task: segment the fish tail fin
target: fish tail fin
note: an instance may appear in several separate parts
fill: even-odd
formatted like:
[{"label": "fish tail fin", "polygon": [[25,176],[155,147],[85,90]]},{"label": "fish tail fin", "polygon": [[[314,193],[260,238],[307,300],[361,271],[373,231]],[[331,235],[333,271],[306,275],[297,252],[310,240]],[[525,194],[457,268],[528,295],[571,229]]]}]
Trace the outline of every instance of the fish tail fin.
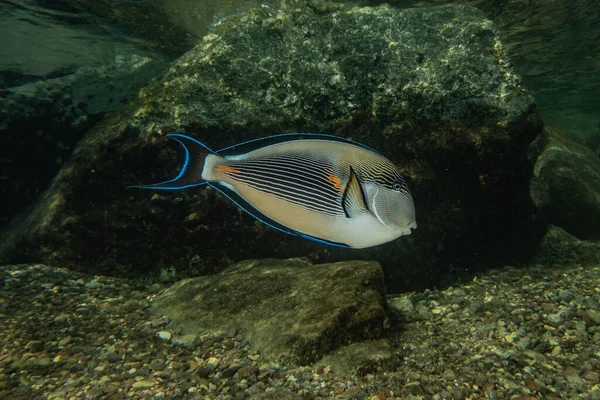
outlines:
[{"label": "fish tail fin", "polygon": [[159,183],[148,185],[130,186],[136,188],[166,190],[174,190],[201,185],[208,182],[202,176],[207,156],[215,153],[198,141],[190,137],[180,134],[169,134],[167,137],[178,142],[183,148],[185,152],[185,161],[179,173],[174,179]]}]

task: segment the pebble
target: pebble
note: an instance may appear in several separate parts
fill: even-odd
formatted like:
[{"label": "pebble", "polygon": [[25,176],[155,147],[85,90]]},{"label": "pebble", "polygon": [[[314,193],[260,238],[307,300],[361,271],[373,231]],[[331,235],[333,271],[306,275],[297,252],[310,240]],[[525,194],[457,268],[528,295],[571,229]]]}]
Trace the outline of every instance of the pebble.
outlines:
[{"label": "pebble", "polygon": [[600,325],[600,314],[594,310],[592,309],[588,309],[584,311],[591,322],[592,322],[596,325]]},{"label": "pebble", "polygon": [[409,320],[414,320],[417,316],[415,312],[415,308],[413,303],[410,299],[403,297],[399,298],[393,298],[388,301],[388,304],[391,309],[396,311],[400,314],[405,318]]},{"label": "pebble", "polygon": [[154,386],[154,383],[150,381],[142,379],[143,380],[139,380],[133,383],[132,388],[135,389],[146,389],[150,388]]},{"label": "pebble", "polygon": [[122,357],[119,355],[115,353],[109,353],[107,358],[109,362],[114,363],[116,363],[122,361]]},{"label": "pebble", "polygon": [[559,313],[549,314],[548,316],[548,320],[553,323],[557,325],[561,325],[563,323],[564,319],[564,314],[561,312],[557,312]]},{"label": "pebble", "polygon": [[[4,287],[3,295],[10,299],[10,313],[2,308],[5,361],[0,361],[0,398],[42,398],[45,392],[51,398],[116,398],[131,386],[130,399],[210,398],[235,400],[263,394],[279,399],[295,398],[348,399],[419,399],[433,392],[432,399],[489,397],[499,399],[522,399],[595,398],[600,378],[596,370],[600,349],[598,293],[588,290],[600,281],[600,268],[570,267],[564,271],[551,268],[502,269],[481,273],[476,280],[454,283],[454,288],[388,297],[390,309],[402,316],[400,329],[392,324],[387,341],[399,357],[377,358],[369,357],[370,363],[356,369],[354,358],[339,358],[352,370],[343,374],[338,373],[339,365],[297,367],[284,362],[277,364],[253,350],[241,331],[232,331],[222,335],[176,335],[164,328],[170,322],[149,313],[148,304],[156,290],[144,294],[122,280],[106,277],[91,280],[74,272],[57,274],[55,269],[38,265],[35,270],[23,265],[0,268],[30,271]],[[44,300],[40,293],[51,291],[51,301]],[[101,286],[88,287],[94,280]]]},{"label": "pebble", "polygon": [[566,302],[569,302],[575,298],[575,294],[571,291],[567,289],[562,289],[559,291],[559,295],[560,299]]},{"label": "pebble", "polygon": [[67,322],[68,322],[68,318],[66,315],[62,314],[55,317],[52,322],[56,324],[63,324]]},{"label": "pebble", "polygon": [[175,345],[187,348],[192,349],[198,346],[201,342],[200,337],[196,334],[184,334],[186,335],[176,336],[172,338],[172,343]]},{"label": "pebble", "polygon": [[207,362],[207,365],[212,367],[215,368],[220,364],[220,360],[218,358],[214,357],[210,357]]},{"label": "pebble", "polygon": [[86,282],[84,286],[89,289],[96,289],[102,287],[102,284],[95,280],[91,280],[93,281]]},{"label": "pebble", "polygon": [[25,349],[29,350],[33,352],[39,352],[43,350],[44,349],[44,345],[42,341],[36,340],[34,340],[29,342],[25,345]]}]

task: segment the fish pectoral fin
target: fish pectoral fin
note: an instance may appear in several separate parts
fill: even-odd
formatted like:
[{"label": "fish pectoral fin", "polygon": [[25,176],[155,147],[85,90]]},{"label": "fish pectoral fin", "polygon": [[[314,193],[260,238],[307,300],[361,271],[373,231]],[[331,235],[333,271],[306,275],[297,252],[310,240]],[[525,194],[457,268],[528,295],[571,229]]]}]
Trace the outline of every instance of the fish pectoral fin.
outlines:
[{"label": "fish pectoral fin", "polygon": [[347,185],[344,191],[342,199],[342,204],[345,215],[348,218],[352,218],[369,211],[367,205],[365,194],[357,176],[351,166],[350,168],[350,177]]}]

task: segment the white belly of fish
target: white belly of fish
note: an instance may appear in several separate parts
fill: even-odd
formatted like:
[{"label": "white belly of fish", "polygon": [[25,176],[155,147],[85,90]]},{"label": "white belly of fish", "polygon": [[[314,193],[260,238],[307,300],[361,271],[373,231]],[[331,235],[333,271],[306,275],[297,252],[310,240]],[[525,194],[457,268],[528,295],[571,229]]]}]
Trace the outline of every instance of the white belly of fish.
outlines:
[{"label": "white belly of fish", "polygon": [[302,206],[281,199],[276,196],[264,193],[246,185],[234,185],[235,190],[247,201],[259,211],[277,222],[299,232],[332,242],[343,243],[353,248],[362,248],[377,245],[397,238],[400,234],[394,232],[383,225],[371,214],[365,213],[353,218],[347,218],[344,214],[328,215],[317,213]]}]

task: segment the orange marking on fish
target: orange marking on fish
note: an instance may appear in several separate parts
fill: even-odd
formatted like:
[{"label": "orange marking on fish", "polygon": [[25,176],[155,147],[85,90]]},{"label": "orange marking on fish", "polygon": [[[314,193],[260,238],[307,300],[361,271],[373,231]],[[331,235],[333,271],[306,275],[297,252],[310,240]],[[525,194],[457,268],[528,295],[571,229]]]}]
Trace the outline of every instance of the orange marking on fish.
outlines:
[{"label": "orange marking on fish", "polygon": [[240,174],[240,171],[230,167],[222,165],[218,166],[217,165],[216,169],[221,172],[230,173]]},{"label": "orange marking on fish", "polygon": [[345,191],[344,190],[341,186],[341,179],[333,174],[332,170],[329,170],[326,176],[326,178],[332,185],[335,189],[341,192]]}]

